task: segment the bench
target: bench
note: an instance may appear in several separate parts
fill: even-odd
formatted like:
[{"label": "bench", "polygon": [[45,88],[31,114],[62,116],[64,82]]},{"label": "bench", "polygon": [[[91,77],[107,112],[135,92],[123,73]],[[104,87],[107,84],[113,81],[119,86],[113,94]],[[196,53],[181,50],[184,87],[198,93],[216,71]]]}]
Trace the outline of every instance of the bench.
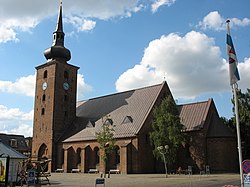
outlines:
[{"label": "bench", "polygon": [[88,172],[89,173],[98,173],[98,169],[94,168],[90,168]]},{"label": "bench", "polygon": [[109,174],[113,173],[118,174],[120,173],[119,169],[110,169],[109,172]]},{"label": "bench", "polygon": [[63,173],[64,171],[64,169],[56,169],[55,172]]},{"label": "bench", "polygon": [[43,172],[39,174],[38,177],[40,183],[43,181],[45,181],[50,185],[49,177],[52,175],[48,172]]},{"label": "bench", "polygon": [[73,168],[71,171],[71,173],[79,173],[80,171],[81,170],[77,168]]}]

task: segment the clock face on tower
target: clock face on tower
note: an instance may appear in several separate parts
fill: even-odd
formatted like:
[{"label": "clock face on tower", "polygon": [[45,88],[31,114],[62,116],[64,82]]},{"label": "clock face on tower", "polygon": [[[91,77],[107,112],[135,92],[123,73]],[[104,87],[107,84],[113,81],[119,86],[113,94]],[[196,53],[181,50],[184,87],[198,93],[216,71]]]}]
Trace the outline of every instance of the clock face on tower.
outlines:
[{"label": "clock face on tower", "polygon": [[46,90],[48,85],[47,86],[47,82],[44,82],[42,85],[42,89],[45,90]]},{"label": "clock face on tower", "polygon": [[66,82],[64,82],[63,85],[64,90],[68,90],[69,88],[69,84]]}]

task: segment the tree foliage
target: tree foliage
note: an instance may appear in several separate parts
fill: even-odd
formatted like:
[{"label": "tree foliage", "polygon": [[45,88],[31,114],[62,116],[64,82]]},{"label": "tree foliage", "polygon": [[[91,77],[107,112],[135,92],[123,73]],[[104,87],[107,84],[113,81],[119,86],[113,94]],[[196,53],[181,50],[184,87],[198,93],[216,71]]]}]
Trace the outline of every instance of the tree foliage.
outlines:
[{"label": "tree foliage", "polygon": [[155,156],[157,159],[162,158],[158,149],[162,146],[165,147],[165,145],[169,145],[167,150],[163,150],[165,154],[166,160],[169,163],[174,162],[176,157],[177,151],[182,142],[185,140],[184,135],[181,131],[183,129],[183,125],[180,122],[180,120],[176,104],[175,103],[171,96],[169,96],[164,99],[163,100],[160,105],[153,110],[153,121],[152,126],[153,130],[150,134],[150,139],[153,146],[153,152]]},{"label": "tree foliage", "polygon": [[100,144],[100,149],[103,150],[103,155],[101,155],[101,157],[106,165],[108,158],[108,157],[110,153],[111,153],[114,148],[115,141],[114,134],[113,123],[112,119],[108,116],[104,116],[106,117],[102,118],[102,126],[100,131],[96,133],[97,142]]},{"label": "tree foliage", "polygon": [[[238,106],[239,118],[241,137],[242,142],[244,142],[243,149],[243,157],[248,158],[246,157],[250,157],[250,89],[247,89],[247,90],[244,94],[241,90],[237,91],[238,101]],[[232,120],[235,128],[236,125],[236,120],[235,115],[231,120]],[[234,99],[232,99],[233,106],[235,104]],[[235,111],[235,105],[233,108],[233,111]]]}]

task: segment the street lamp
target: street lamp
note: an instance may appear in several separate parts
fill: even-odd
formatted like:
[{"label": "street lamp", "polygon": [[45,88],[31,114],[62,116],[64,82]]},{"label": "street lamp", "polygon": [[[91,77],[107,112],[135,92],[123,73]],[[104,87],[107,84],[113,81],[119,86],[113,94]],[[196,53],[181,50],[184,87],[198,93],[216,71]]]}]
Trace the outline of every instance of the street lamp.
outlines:
[{"label": "street lamp", "polygon": [[167,145],[163,146],[158,146],[157,149],[160,153],[161,155],[162,153],[165,168],[166,175],[166,179],[168,177],[167,170],[167,165],[165,155],[168,151],[169,147],[170,146]]}]

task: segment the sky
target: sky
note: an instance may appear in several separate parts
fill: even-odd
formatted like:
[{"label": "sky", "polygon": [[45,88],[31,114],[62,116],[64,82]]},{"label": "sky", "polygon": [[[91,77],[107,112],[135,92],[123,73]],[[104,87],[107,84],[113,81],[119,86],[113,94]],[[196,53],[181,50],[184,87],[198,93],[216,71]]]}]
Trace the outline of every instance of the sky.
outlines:
[{"label": "sky", "polygon": [[[241,79],[238,83],[239,88],[244,92],[249,87],[250,73],[250,0],[244,0],[156,0],[63,0],[63,24],[65,36],[65,47],[71,51],[71,59],[68,63],[79,66],[77,100],[85,100],[91,98],[162,83],[164,79],[168,84],[177,104],[205,101],[212,97],[218,110],[219,115],[228,118],[233,117],[231,99],[233,95],[229,81],[228,60],[226,52],[226,20],[230,19],[231,34],[238,59],[238,67]],[[36,67],[47,62],[43,54],[44,50],[52,45],[52,35],[55,30],[59,7],[59,0],[45,0],[41,1],[35,0],[0,0],[0,56],[1,60],[0,77],[0,133],[17,134],[24,135],[25,137],[32,136],[34,98],[35,90]]]}]

